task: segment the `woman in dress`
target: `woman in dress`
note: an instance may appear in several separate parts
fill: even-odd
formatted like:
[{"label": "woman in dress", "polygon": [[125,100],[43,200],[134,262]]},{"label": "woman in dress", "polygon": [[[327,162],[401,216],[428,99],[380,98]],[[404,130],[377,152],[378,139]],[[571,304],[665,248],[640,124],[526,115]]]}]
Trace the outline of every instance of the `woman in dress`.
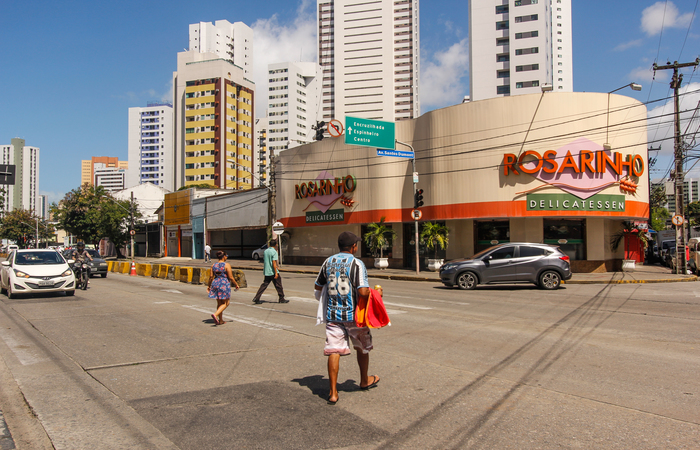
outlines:
[{"label": "woman in dress", "polygon": [[217,300],[217,309],[215,313],[211,315],[216,325],[220,325],[226,323],[223,319],[223,312],[229,305],[231,290],[231,285],[235,286],[236,291],[240,288],[233,276],[231,267],[226,261],[228,257],[226,253],[222,251],[218,251],[216,255],[219,261],[214,263],[210,270],[209,283],[207,287],[208,297]]}]

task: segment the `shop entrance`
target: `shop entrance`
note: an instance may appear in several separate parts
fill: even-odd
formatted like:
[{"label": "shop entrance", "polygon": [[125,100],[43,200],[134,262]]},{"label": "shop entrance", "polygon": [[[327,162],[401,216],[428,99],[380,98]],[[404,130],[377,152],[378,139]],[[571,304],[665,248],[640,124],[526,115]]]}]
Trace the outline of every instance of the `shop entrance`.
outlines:
[{"label": "shop entrance", "polygon": [[544,219],[544,243],[557,246],[573,260],[586,260],[585,220]]},{"label": "shop entrance", "polygon": [[476,232],[475,253],[477,253],[499,243],[506,243],[510,242],[510,220],[498,221],[492,220],[494,221],[477,221],[475,225]]}]

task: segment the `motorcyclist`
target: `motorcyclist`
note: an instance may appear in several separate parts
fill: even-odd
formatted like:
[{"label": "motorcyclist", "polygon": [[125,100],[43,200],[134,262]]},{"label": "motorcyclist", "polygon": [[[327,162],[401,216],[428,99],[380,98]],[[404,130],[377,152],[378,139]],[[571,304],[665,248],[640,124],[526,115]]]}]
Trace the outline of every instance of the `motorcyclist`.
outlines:
[{"label": "motorcyclist", "polygon": [[[76,261],[76,263],[84,263],[86,264],[94,259],[91,256],[85,249],[85,242],[78,242],[76,246],[77,248],[73,251],[72,255],[72,259]],[[87,269],[88,273],[88,285],[89,283],[91,269],[88,263]]]}]

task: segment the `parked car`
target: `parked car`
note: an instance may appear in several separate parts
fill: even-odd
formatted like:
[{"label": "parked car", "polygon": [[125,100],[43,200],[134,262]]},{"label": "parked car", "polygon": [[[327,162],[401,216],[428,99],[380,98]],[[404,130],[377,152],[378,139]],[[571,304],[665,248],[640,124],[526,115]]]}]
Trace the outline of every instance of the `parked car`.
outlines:
[{"label": "parked car", "polygon": [[252,259],[257,260],[255,261],[262,259],[264,255],[264,252],[268,247],[267,243],[261,247],[253,251],[252,255]]},{"label": "parked car", "polygon": [[75,278],[72,270],[65,259],[59,253],[49,249],[21,249],[13,252],[0,266],[0,291],[9,298],[14,298],[19,294],[28,294],[42,292],[64,292],[68,295],[74,295],[75,289]]},{"label": "parked car", "polygon": [[476,254],[471,258],[449,261],[440,268],[440,278],[444,285],[451,287],[456,285],[461,289],[473,289],[479,284],[502,283],[532,283],[544,289],[555,289],[559,287],[562,280],[571,279],[570,258],[556,246],[534,243],[504,243],[491,247]]},{"label": "parked car", "polygon": [[[108,264],[102,257],[97,250],[86,248],[85,250],[93,259],[89,262],[90,270],[90,276],[93,277],[99,275],[103,278],[107,278],[108,268]],[[72,255],[75,249],[68,249],[63,252],[64,259],[72,259]]]}]

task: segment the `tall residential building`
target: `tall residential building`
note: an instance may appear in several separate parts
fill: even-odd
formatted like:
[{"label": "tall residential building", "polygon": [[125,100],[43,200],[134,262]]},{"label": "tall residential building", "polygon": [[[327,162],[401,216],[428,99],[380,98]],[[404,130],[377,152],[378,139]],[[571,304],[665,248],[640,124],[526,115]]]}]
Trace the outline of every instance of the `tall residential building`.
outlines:
[{"label": "tall residential building", "polygon": [[3,195],[5,211],[11,211],[15,209],[21,209],[33,211],[36,215],[41,212],[39,206],[39,148],[26,146],[24,139],[17,138],[13,138],[10,145],[1,146],[2,150],[2,160],[0,163],[4,165],[15,165],[15,185],[9,185],[1,186],[5,191]]},{"label": "tall residential building", "polygon": [[214,53],[220,58],[231,60],[236,65],[243,69],[245,77],[252,78],[253,64],[253,29],[241,22],[236,22],[232,24],[226,20],[219,20],[213,23],[203,22],[189,25],[189,50],[201,53]]},{"label": "tall residential building", "polygon": [[271,154],[275,155],[283,150],[312,142],[315,132],[312,128],[322,117],[320,105],[320,67],[317,63],[305,62],[288,62],[268,65],[268,80],[269,84],[268,107],[267,113],[268,121],[267,140]]},{"label": "tall residential building", "polygon": [[[700,179],[694,178],[684,178],[684,187],[683,185],[684,198],[683,203],[687,210],[687,204],[700,201]],[[670,214],[675,214],[676,210],[675,197],[676,199],[675,188],[675,182],[671,180],[662,182],[665,190],[667,202],[666,207]]]},{"label": "tall residential building", "polygon": [[228,189],[248,189],[252,188],[253,153],[254,83],[245,77],[243,68],[235,65],[227,58],[220,58],[217,54],[188,51],[178,53],[177,71],[173,75],[175,119],[175,189],[196,184],[208,184],[212,187]]},{"label": "tall residential building", "polygon": [[81,185],[87,184],[90,185],[96,185],[95,181],[96,169],[99,168],[100,170],[111,169],[115,170],[120,169],[126,171],[129,165],[127,161],[119,161],[118,157],[92,157],[91,160],[81,160]]},{"label": "tall residential building", "polygon": [[173,162],[174,154],[173,107],[171,103],[153,102],[147,104],[147,107],[137,107],[129,108],[128,117],[128,159],[130,168],[126,175],[126,187],[130,188],[146,182],[152,183],[170,191],[174,190],[174,177]]},{"label": "tall residential building", "polygon": [[318,60],[323,72],[322,94],[323,120],[337,119],[343,121],[346,115],[370,119],[397,121],[418,117],[420,111],[419,98],[419,0],[381,0],[366,2],[351,0],[318,0]]},{"label": "tall residential building", "polygon": [[267,185],[270,178],[269,167],[270,169],[271,157],[267,140],[268,120],[267,116],[262,118],[256,118],[255,120],[254,157],[254,166],[258,180],[254,180],[255,187],[259,187],[262,185]]},{"label": "tall residential building", "polygon": [[470,96],[472,101],[502,96],[536,93],[540,92],[544,84],[552,85],[554,92],[573,92],[573,84],[571,0],[469,0],[469,20]]}]

